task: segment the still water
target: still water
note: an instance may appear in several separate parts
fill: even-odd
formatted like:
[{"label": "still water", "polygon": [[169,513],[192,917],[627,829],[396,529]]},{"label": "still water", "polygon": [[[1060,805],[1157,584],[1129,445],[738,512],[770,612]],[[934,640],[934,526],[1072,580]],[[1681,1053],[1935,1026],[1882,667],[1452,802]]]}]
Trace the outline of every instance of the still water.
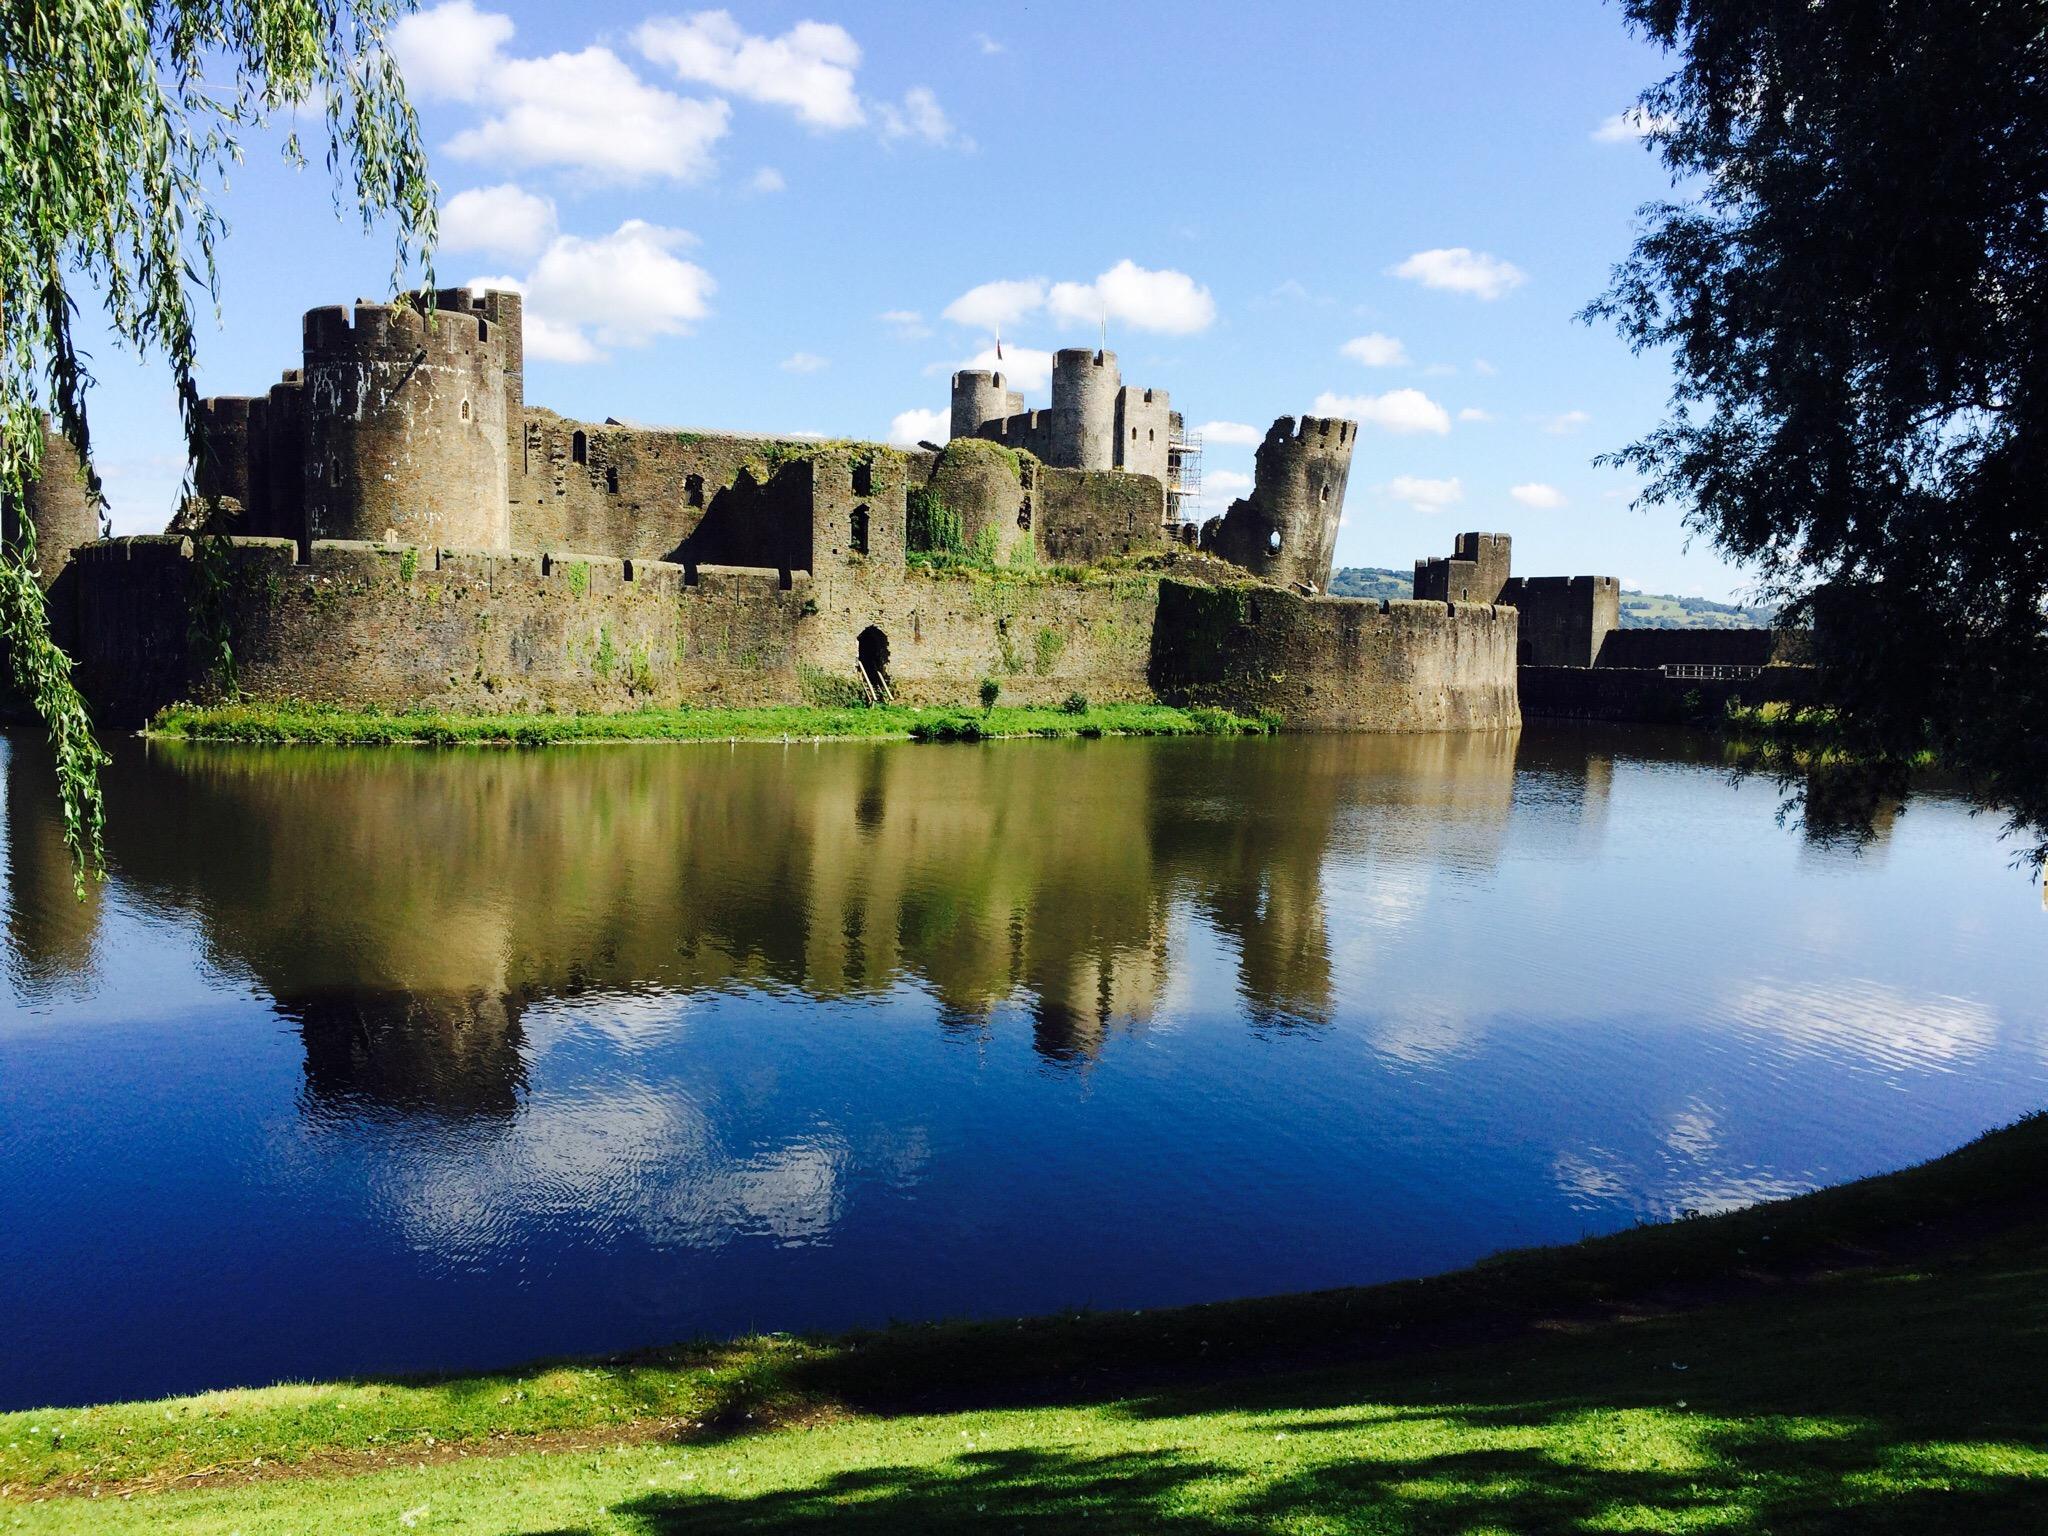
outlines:
[{"label": "still water", "polygon": [[1530,728],[1519,736],[910,745],[603,747],[529,753],[216,749],[121,743],[108,781],[110,881],[82,906],[72,899],[42,747],[19,733],[5,740],[6,972],[0,1004],[0,1406],[65,1403],[288,1378],[478,1366],[717,1334],[1079,1306],[1144,1306],[1415,1276],[1496,1251],[1804,1190],[1921,1159],[2048,1102],[2048,914],[1991,821],[1937,796],[1916,800],[1860,847],[1805,837],[1766,782],[1733,783],[1701,742],[1640,731]]}]

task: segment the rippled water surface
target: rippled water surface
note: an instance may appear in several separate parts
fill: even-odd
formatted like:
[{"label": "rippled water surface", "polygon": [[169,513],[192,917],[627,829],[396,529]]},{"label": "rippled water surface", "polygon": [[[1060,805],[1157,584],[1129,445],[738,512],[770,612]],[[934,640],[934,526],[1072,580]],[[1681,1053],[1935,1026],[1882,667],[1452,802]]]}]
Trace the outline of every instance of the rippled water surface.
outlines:
[{"label": "rippled water surface", "polygon": [[1917,800],[1862,847],[1817,842],[1779,821],[1771,785],[1731,782],[1701,743],[1641,732],[1531,729],[1519,736],[1160,742],[596,748],[525,754],[119,747],[109,781],[111,881],[82,906],[72,899],[41,745],[17,733],[5,745],[6,966],[0,1017],[0,1406],[78,1401],[274,1379],[493,1364],[739,1331],[1186,1301],[1414,1276],[1498,1250],[1806,1189],[1926,1158],[2048,1100],[2048,913],[1989,822],[1940,797]]}]

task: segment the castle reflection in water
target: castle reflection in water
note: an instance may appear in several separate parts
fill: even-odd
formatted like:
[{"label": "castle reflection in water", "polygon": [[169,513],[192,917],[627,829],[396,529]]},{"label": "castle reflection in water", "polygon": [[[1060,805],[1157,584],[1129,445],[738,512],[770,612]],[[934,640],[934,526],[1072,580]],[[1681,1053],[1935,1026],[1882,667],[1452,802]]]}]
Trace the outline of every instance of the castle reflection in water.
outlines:
[{"label": "castle reflection in water", "polygon": [[[1324,869],[1333,848],[1383,886],[1364,893],[1366,909],[1398,911],[1415,867],[1477,876],[1493,869],[1518,802],[1541,811],[1520,829],[1558,859],[1592,855],[1601,841],[1611,764],[1594,737],[1505,734],[1289,737],[1250,751],[1235,743],[1040,743],[987,747],[749,745],[446,753],[123,745],[108,773],[110,885],[73,902],[46,756],[20,733],[6,754],[7,936],[19,987],[58,987],[90,973],[103,906],[127,900],[195,922],[211,963],[258,986],[303,1038],[309,1110],[502,1116],[517,1111],[523,1090],[522,1015],[557,998],[763,988],[823,999],[881,999],[906,986],[929,993],[946,1030],[985,1031],[998,1007],[1021,1006],[1045,1063],[1085,1066],[1113,1032],[1142,1029],[1176,981],[1187,923],[1213,929],[1235,969],[1236,1008],[1254,1028],[1316,1028],[1332,1017],[1334,942]],[[1679,758],[1711,749],[1665,744]]]}]

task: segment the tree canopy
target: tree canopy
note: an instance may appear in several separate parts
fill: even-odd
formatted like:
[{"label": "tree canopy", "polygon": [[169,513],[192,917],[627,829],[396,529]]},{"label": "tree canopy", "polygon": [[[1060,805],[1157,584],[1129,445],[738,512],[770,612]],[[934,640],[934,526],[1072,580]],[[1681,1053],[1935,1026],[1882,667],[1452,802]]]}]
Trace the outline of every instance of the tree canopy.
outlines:
[{"label": "tree canopy", "polygon": [[[321,121],[337,203],[372,225],[387,216],[395,231],[394,279],[432,254],[436,203],[417,122],[383,38],[410,0],[0,0],[0,495],[17,498],[40,467],[46,411],[91,466],[88,362],[73,337],[80,309],[96,306],[117,343],[169,365],[195,463],[199,439],[196,302],[218,303],[216,252],[228,228],[218,205],[248,136],[289,108]],[[48,726],[61,780],[66,838],[82,870],[99,868],[102,813],[97,777],[101,755],[64,655],[51,639],[44,594],[35,576],[34,531],[23,518],[17,540],[0,554],[0,638],[15,680]],[[282,142],[289,160],[303,159],[295,132]]]},{"label": "tree canopy", "polygon": [[1691,525],[1760,575],[1766,595],[1815,620],[1816,645],[1860,751],[1874,761],[1898,761],[1929,745],[2038,835],[2048,823],[2048,624],[2048,0],[1621,0],[1628,25],[1676,55],[1677,69],[1640,98],[1638,122],[1674,176],[1674,197],[1646,211],[1646,229],[1588,315],[1611,320],[1637,349],[1670,349],[1676,377],[1667,419],[1609,460],[1643,473],[1648,503],[1684,506]]}]

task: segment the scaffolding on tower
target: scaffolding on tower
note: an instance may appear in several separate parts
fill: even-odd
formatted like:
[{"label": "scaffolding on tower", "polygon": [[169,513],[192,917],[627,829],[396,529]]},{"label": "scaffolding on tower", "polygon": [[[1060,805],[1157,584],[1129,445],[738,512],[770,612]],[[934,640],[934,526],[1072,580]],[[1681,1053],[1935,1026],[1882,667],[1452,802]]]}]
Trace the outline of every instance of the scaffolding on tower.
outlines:
[{"label": "scaffolding on tower", "polygon": [[1168,465],[1166,505],[1166,518],[1170,533],[1183,522],[1185,509],[1199,502],[1201,495],[1201,464],[1203,441],[1201,434],[1187,430],[1182,413],[1172,411],[1169,416]]}]

